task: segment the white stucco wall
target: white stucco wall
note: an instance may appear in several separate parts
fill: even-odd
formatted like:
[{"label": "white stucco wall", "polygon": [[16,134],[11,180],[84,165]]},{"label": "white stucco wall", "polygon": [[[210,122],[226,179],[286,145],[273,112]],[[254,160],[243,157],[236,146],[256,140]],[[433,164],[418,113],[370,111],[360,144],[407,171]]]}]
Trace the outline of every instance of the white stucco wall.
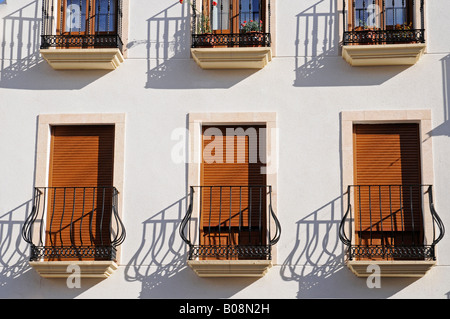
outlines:
[{"label": "white stucco wall", "polygon": [[[29,298],[98,298],[392,298],[448,298],[450,274],[450,237],[446,235],[438,247],[438,265],[421,279],[382,279],[381,289],[368,289],[364,279],[356,278],[344,264],[343,247],[337,236],[337,228],[343,214],[340,141],[340,112],[354,110],[386,110],[431,109],[433,129],[429,134],[432,140],[435,177],[434,192],[437,211],[447,226],[450,221],[450,199],[447,194],[450,184],[449,160],[450,156],[450,51],[449,20],[441,13],[450,11],[448,0],[427,0],[427,53],[416,65],[409,67],[351,67],[341,58],[339,44],[340,0],[278,0],[276,4],[276,57],[263,70],[201,70],[190,57],[187,7],[176,1],[130,0],[128,58],[116,71],[54,71],[39,55],[40,0],[16,0],[0,7],[0,297]],[[186,164],[172,162],[171,151],[178,141],[170,139],[174,130],[187,127],[187,115],[191,112],[277,112],[279,133],[278,214],[283,230],[277,249],[277,263],[262,279],[199,279],[186,264],[186,246],[178,236],[178,226],[186,210]],[[30,210],[34,184],[37,116],[58,113],[126,113],[125,160],[123,220],[127,231],[119,269],[112,277],[102,281],[84,280],[80,289],[68,289],[64,280],[42,279],[28,265],[28,248],[20,236],[20,228]]]}]

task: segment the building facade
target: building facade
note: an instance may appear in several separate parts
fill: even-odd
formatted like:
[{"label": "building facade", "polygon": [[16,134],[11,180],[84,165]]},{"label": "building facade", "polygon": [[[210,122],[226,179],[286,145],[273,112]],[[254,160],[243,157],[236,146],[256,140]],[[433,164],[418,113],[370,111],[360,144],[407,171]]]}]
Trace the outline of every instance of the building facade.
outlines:
[{"label": "building facade", "polygon": [[0,3],[1,28],[0,75],[0,230],[0,297],[5,298],[171,298],[179,299],[228,298],[298,299],[307,298],[448,298],[450,291],[450,242],[444,231],[450,223],[449,172],[450,101],[450,23],[442,13],[450,11],[447,0],[316,0],[308,1],[272,0],[163,1],[123,0],[7,0]]}]

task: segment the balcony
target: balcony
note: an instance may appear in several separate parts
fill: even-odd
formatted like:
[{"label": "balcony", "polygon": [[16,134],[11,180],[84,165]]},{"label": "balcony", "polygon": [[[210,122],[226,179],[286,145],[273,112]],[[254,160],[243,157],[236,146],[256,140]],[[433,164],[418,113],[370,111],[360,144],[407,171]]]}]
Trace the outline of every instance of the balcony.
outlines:
[{"label": "balcony", "polygon": [[424,0],[395,0],[391,1],[377,0],[343,0],[344,11],[343,26],[343,39],[342,56],[352,66],[404,65],[414,65],[424,53],[426,48],[425,41],[424,12]]},{"label": "balcony", "polygon": [[65,278],[72,273],[66,271],[70,265],[76,265],[80,267],[80,276],[87,278],[107,278],[117,269],[116,258],[117,247],[125,240],[125,230],[117,211],[117,201],[118,191],[113,187],[41,187],[35,189],[33,209],[30,215],[25,221],[22,231],[22,237],[31,247],[30,265],[44,278]]},{"label": "balcony", "polygon": [[197,1],[193,0],[191,5],[192,9],[192,41],[191,54],[198,65],[204,69],[263,69],[272,59],[270,24],[271,11],[270,0],[244,0],[232,1],[228,0],[208,1],[201,1],[201,6],[197,5]]},{"label": "balcony", "polygon": [[445,230],[442,222],[435,210],[431,185],[357,185],[348,187],[347,193],[348,203],[347,210],[340,224],[340,239],[347,248],[347,265],[357,276],[366,277],[373,273],[367,271],[367,267],[373,264],[378,265],[381,271],[381,276],[390,277],[421,277],[436,263],[436,245],[443,238]]},{"label": "balcony", "polygon": [[262,277],[271,266],[272,248],[279,240],[281,231],[280,224],[272,209],[271,200],[271,186],[191,186],[190,201],[187,212],[180,226],[180,235],[189,247],[188,256],[188,265],[201,277]]},{"label": "balcony", "polygon": [[55,69],[101,69],[112,70],[117,68],[124,60],[122,46],[122,0],[97,0],[94,5],[92,0],[73,1],[69,0],[61,0],[58,6],[56,0],[43,0],[41,47],[40,52],[44,59]]}]

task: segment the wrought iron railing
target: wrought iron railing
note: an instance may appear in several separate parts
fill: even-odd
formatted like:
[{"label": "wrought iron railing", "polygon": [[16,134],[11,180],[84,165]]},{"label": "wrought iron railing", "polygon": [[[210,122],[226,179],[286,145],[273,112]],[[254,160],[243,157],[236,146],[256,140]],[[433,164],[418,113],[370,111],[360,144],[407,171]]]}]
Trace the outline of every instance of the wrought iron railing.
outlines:
[{"label": "wrought iron railing", "polygon": [[43,0],[42,11],[41,49],[46,49],[51,47],[66,48],[119,48],[122,52],[122,0],[56,0]]},{"label": "wrought iron railing", "polygon": [[356,2],[355,0],[343,0],[343,45],[356,44],[388,44],[425,43],[424,8],[424,0],[365,0]]},{"label": "wrought iron railing", "polygon": [[271,248],[278,242],[281,232],[281,226],[272,208],[272,186],[258,186],[190,186],[190,200],[187,212],[180,225],[179,231],[181,238],[189,245],[188,259],[271,259]]},{"label": "wrought iron railing", "polygon": [[359,259],[414,260],[436,260],[435,246],[443,238],[445,231],[444,226],[434,207],[432,185],[350,185],[347,190],[347,209],[340,224],[339,238],[347,248],[348,260]]},{"label": "wrought iron railing", "polygon": [[82,259],[105,260],[116,260],[116,248],[125,240],[125,228],[117,212],[118,190],[114,187],[41,187],[35,188],[33,209],[23,225],[22,232],[23,239],[31,245],[30,261],[51,260]]},{"label": "wrought iron railing", "polygon": [[[197,5],[197,0],[191,0],[192,18],[192,48],[205,47],[271,47],[271,24],[270,20],[271,12],[271,7],[270,0],[264,1],[257,1],[257,6],[255,1],[239,0],[238,2],[221,0],[213,1],[201,1],[201,5]],[[257,27],[250,30],[243,26],[249,22],[256,23]],[[233,8],[236,4],[239,8]]]}]

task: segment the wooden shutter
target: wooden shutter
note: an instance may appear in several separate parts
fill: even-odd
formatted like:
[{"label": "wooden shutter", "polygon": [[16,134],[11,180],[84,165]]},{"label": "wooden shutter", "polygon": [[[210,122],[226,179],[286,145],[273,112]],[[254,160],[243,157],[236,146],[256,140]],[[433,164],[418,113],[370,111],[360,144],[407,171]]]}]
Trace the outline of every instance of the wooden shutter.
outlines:
[{"label": "wooden shutter", "polygon": [[110,245],[109,225],[112,203],[112,194],[114,147],[114,126],[106,125],[100,126],[56,126],[52,127],[48,198],[47,228],[46,246],[81,246]]},{"label": "wooden shutter", "polygon": [[382,244],[405,245],[420,241],[423,230],[421,203],[422,189],[420,185],[421,181],[420,166],[420,149],[419,128],[418,124],[362,124],[354,126],[354,138],[355,198],[355,224],[356,234],[361,244],[378,245]]},{"label": "wooden shutter", "polygon": [[[203,126],[203,157],[201,173],[201,195],[202,199],[201,208],[201,222],[204,232],[201,237],[204,245],[236,245],[264,243],[267,188],[258,187],[266,185],[266,176],[262,172],[265,160],[265,126]],[[230,136],[230,132],[237,134]],[[228,186],[221,188],[216,186]]]}]

